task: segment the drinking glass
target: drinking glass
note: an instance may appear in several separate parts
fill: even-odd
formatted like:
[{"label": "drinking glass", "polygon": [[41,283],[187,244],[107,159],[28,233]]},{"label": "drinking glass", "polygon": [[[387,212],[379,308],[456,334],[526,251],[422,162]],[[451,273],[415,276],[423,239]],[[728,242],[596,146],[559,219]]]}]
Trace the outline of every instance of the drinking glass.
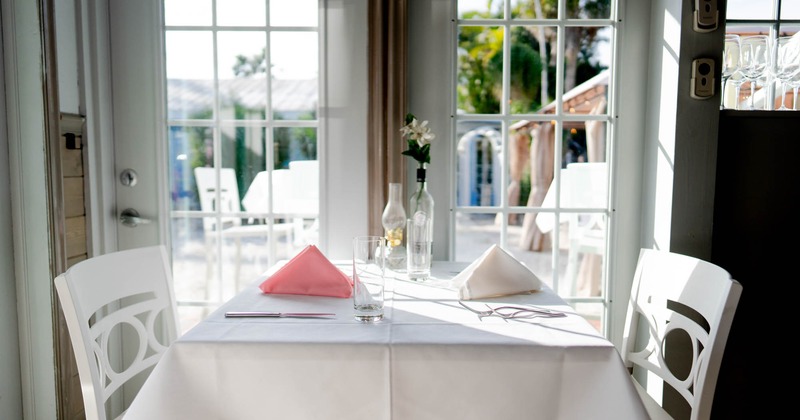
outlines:
[{"label": "drinking glass", "polygon": [[[740,37],[736,34],[726,34],[724,45],[722,73],[722,95],[721,108],[725,108],[726,106],[725,94],[727,89],[727,83],[735,73],[739,71],[741,59],[740,50]],[[738,108],[739,89],[742,83],[734,83],[736,94],[734,108]]]},{"label": "drinking glass", "polygon": [[797,110],[798,103],[797,98],[798,92],[798,88],[800,88],[800,72],[796,72],[789,81],[788,84],[793,89],[793,93],[792,102],[793,100],[792,109]]},{"label": "drinking glass", "polygon": [[787,86],[791,83],[800,69],[800,43],[796,40],[792,42],[792,37],[780,37],[775,40],[773,50],[774,64],[772,67],[774,77],[780,82],[781,88],[781,104],[778,110],[789,110],[785,103],[786,99]]},{"label": "drinking glass", "polygon": [[758,88],[758,79],[766,76],[769,63],[770,63],[769,46],[769,38],[765,35],[754,35],[741,38],[741,70],[746,80],[750,82],[750,95],[749,110],[755,110],[755,95]]},{"label": "drinking glass", "polygon": [[358,321],[369,322],[380,321],[384,316],[385,266],[385,238],[380,236],[361,236],[353,238],[353,275],[354,289],[353,298],[355,317]]}]

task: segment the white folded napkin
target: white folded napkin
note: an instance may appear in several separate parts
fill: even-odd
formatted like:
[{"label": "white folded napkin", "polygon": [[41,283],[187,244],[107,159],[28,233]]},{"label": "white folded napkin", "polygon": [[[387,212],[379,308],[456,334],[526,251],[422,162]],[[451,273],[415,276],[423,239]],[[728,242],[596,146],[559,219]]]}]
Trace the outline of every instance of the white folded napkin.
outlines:
[{"label": "white folded napkin", "polygon": [[541,280],[524,265],[497,245],[493,245],[477,259],[452,279],[452,286],[458,289],[460,300],[467,300],[526,293],[540,290],[542,285]]}]

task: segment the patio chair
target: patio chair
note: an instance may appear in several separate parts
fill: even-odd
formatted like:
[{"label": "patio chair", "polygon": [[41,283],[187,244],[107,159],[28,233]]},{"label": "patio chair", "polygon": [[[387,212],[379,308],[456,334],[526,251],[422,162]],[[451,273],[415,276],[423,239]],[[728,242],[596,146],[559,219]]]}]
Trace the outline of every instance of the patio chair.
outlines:
[{"label": "patio chair", "polygon": [[[251,238],[261,238],[267,243],[270,234],[286,238],[287,245],[291,246],[294,227],[291,223],[274,223],[271,227],[267,224],[242,224],[242,216],[234,214],[242,212],[235,171],[231,168],[220,168],[219,173],[219,184],[217,184],[215,169],[207,167],[196,167],[194,171],[202,212],[221,215],[221,217],[207,216],[203,218],[203,223],[206,243],[207,269],[207,278],[212,278],[213,259],[217,253],[212,248],[218,236],[217,231],[222,239],[233,239],[235,243],[235,257],[234,278],[238,286],[242,261],[242,241]],[[264,252],[266,256],[266,247]]]},{"label": "patio chair", "polygon": [[670,418],[709,419],[721,362],[734,315],[743,287],[720,267],[699,259],[665,251],[641,249],[632,286],[623,338],[621,357],[632,374],[632,379],[652,419]]},{"label": "patio chair", "polygon": [[[287,169],[273,169],[270,174],[266,171],[258,173],[248,188],[241,204],[250,212],[269,212],[269,193],[272,192],[272,213],[284,217],[294,226],[293,233],[293,246],[300,248],[310,244],[317,244],[318,240],[319,188],[319,163],[315,160],[290,161]],[[270,188],[270,176],[274,187]]]},{"label": "patio chair", "polygon": [[177,336],[179,330],[169,261],[165,247],[160,245],[109,253],[79,262],[54,279],[56,291],[62,308],[76,360],[84,405],[85,418],[89,420],[102,420],[120,418],[138,392],[143,382]]},{"label": "patio chair", "polygon": [[[560,218],[560,224],[566,224],[567,265],[563,279],[559,284],[558,293],[562,296],[577,295],[579,291],[586,290],[589,296],[600,295],[600,282],[597,267],[604,259],[605,249],[606,219],[604,213],[581,213],[569,212]],[[607,175],[607,166],[605,162],[569,163],[566,169],[561,171],[561,208],[581,208],[602,209],[606,207]],[[555,226],[555,217],[553,213],[539,213],[536,217],[536,225],[543,233],[560,234],[563,228]],[[543,208],[555,206],[556,197],[552,184],[542,203]],[[578,284],[580,279],[586,284]]]}]

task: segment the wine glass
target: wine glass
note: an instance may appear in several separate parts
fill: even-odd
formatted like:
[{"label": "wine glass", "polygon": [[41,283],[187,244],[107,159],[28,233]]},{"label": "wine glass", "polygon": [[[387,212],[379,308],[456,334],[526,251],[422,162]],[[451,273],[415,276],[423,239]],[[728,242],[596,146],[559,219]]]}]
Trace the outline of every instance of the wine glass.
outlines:
[{"label": "wine glass", "polygon": [[[735,73],[739,71],[741,59],[740,48],[740,37],[736,34],[726,34],[725,39],[722,66],[722,98],[721,109],[726,107],[725,95],[727,83]],[[736,94],[735,108],[738,108],[739,89],[742,83],[734,83]]]},{"label": "wine glass", "polygon": [[793,95],[792,98],[792,103],[791,110],[797,110],[798,102],[797,97],[800,86],[800,70],[792,75],[787,81],[787,87],[792,88]]},{"label": "wine glass", "polygon": [[749,110],[755,110],[755,96],[758,86],[758,79],[767,75],[767,69],[770,62],[769,51],[769,38],[765,35],[754,35],[741,38],[741,70],[745,79],[750,82],[750,99]]},{"label": "wine glass", "polygon": [[784,36],[778,38],[775,42],[775,76],[781,83],[781,105],[779,110],[783,110],[794,109],[794,103],[791,108],[786,106],[786,88],[792,86],[794,94],[792,101],[796,103],[798,73],[800,73],[800,38],[793,36]]},{"label": "wine glass", "polygon": [[789,110],[785,103],[786,99],[787,86],[800,69],[800,43],[797,39],[793,41],[793,37],[786,36],[777,38],[774,43],[773,50],[774,64],[772,69],[774,77],[780,82],[781,88],[781,104],[778,110]]}]

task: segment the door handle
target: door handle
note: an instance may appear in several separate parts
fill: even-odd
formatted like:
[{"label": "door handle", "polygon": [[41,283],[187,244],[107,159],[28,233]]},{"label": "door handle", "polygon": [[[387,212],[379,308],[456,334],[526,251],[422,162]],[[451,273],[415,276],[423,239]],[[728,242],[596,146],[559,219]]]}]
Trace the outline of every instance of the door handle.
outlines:
[{"label": "door handle", "polygon": [[140,217],[138,211],[132,208],[126,208],[120,215],[120,220],[123,225],[130,227],[136,227],[140,224],[148,224],[152,222],[152,220],[145,218]]}]

